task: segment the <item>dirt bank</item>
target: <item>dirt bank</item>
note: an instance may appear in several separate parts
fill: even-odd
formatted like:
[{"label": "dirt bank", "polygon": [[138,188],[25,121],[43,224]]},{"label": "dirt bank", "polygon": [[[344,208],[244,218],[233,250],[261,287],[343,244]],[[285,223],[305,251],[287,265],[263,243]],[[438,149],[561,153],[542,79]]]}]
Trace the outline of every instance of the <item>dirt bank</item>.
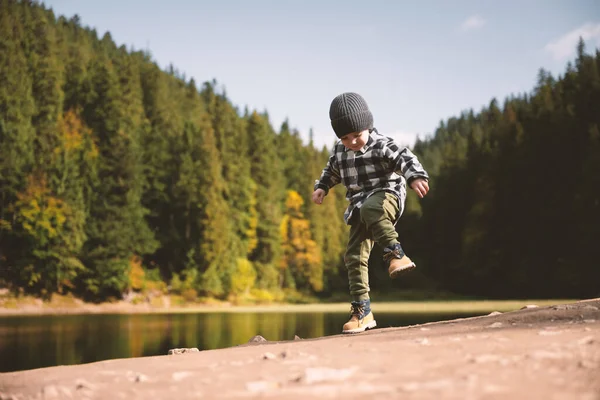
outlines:
[{"label": "dirt bank", "polygon": [[103,361],[84,365],[64,366],[0,374],[0,399],[57,399],[61,398],[114,399],[158,399],[237,398],[312,399],[329,398],[356,399],[372,398],[433,399],[573,399],[600,400],[600,298],[568,304],[530,309],[494,315],[398,328],[378,329],[361,334],[349,336],[338,335],[316,339],[279,342],[255,342],[232,348],[185,354]]}]

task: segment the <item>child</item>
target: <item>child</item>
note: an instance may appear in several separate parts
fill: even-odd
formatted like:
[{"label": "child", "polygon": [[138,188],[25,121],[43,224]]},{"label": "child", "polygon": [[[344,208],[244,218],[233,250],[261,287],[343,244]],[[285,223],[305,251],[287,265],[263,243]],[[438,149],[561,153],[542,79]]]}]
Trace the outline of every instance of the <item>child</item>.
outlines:
[{"label": "child", "polygon": [[352,92],[339,95],[332,101],[329,113],[333,130],[339,139],[319,180],[315,182],[312,201],[320,205],[330,188],[341,182],[347,189],[346,195],[349,205],[344,215],[344,220],[351,227],[344,261],[348,271],[349,287],[352,300],[352,317],[343,327],[342,333],[361,332],[375,327],[376,323],[370,308],[368,273],[368,258],[375,242],[383,248],[385,262],[390,277],[395,278],[402,272],[415,268],[415,264],[405,254],[399,242],[395,226],[403,211],[406,194],[406,182],[422,199],[429,190],[428,175],[412,152],[407,147],[401,148],[392,139],[378,133],[373,126],[373,117],[364,98]]}]

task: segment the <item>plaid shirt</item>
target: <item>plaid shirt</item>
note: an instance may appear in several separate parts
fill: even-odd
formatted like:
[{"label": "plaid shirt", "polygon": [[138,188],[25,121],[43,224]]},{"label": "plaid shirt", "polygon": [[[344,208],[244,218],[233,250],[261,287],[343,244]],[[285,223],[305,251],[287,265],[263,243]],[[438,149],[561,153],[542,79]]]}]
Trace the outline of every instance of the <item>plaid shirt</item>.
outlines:
[{"label": "plaid shirt", "polygon": [[390,138],[382,135],[373,129],[367,142],[361,150],[357,152],[347,149],[339,140],[335,145],[327,164],[322,173],[319,180],[315,182],[314,189],[322,188],[327,194],[332,187],[341,182],[347,189],[346,195],[349,205],[344,214],[344,221],[348,224],[354,210],[361,207],[367,198],[377,191],[387,191],[395,194],[399,202],[399,210],[402,210],[406,194],[406,182],[418,178],[429,179],[428,175],[414,154],[407,147],[401,148]]}]

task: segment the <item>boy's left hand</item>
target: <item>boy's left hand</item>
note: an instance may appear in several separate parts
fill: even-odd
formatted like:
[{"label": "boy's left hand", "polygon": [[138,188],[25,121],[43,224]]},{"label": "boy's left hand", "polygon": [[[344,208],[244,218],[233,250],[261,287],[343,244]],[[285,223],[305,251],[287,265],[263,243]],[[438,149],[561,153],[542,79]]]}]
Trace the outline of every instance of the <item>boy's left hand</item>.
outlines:
[{"label": "boy's left hand", "polygon": [[429,189],[428,181],[422,178],[416,178],[410,183],[410,187],[415,191],[420,198],[422,198],[428,193]]}]

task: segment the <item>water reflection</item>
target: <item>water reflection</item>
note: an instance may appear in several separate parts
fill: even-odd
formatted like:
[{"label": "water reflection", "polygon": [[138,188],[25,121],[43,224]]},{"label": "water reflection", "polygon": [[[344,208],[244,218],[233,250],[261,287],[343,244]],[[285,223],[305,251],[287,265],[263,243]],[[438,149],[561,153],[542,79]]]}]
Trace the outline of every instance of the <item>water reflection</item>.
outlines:
[{"label": "water reflection", "polygon": [[[235,346],[245,343],[255,335],[261,335],[269,340],[292,340],[295,334],[303,338],[312,338],[340,333],[341,327],[347,319],[347,314],[333,313],[226,313],[106,315],[52,316],[0,317],[0,372],[5,372],[59,365],[78,364],[110,359],[159,355],[167,354],[169,349],[177,347],[195,347],[204,350]],[[400,326],[468,316],[452,314],[437,315],[427,314],[417,314],[377,313],[378,327]]]}]

